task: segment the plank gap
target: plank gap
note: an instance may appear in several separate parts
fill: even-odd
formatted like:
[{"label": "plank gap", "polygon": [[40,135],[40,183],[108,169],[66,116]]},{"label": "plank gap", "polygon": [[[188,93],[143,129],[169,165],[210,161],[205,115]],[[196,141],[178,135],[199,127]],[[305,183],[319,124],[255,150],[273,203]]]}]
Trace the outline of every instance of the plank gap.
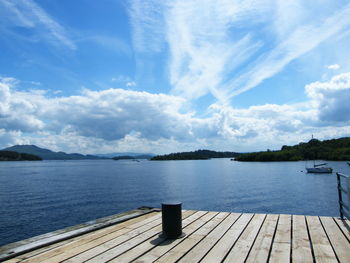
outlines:
[{"label": "plank gap", "polygon": [[255,237],[253,242],[250,247],[246,257],[245,260],[246,261],[249,256],[249,255],[251,252],[258,237],[260,232],[261,232],[261,230],[267,218],[267,214],[266,214],[264,219]]},{"label": "plank gap", "polygon": [[320,217],[318,217],[319,220],[323,229],[328,240],[335,255],[338,262],[341,262],[336,252],[336,250],[335,250],[330,238],[322,221]]},{"label": "plank gap", "polygon": [[[179,261],[183,258],[195,248],[196,246],[200,245],[200,244],[206,237],[207,236],[211,233],[216,229],[217,229],[220,224],[231,214],[229,213],[222,219],[221,220],[214,228],[213,228],[204,236],[200,239],[198,243],[197,243],[189,250],[176,261],[177,262]],[[195,235],[195,232],[194,233]]]},{"label": "plank gap", "polygon": [[221,262],[224,262],[230,253],[237,242],[246,229],[247,227],[250,223],[256,214],[253,214],[253,215],[248,222],[244,227],[238,236],[235,241],[232,245],[230,249],[228,250],[226,254],[223,258]]},{"label": "plank gap", "polygon": [[316,263],[316,259],[313,246],[311,238],[311,236],[309,228],[308,221],[306,220],[306,216],[304,216],[304,218],[305,222],[308,235],[309,243],[311,249],[312,259],[313,257],[313,262]]},{"label": "plank gap", "polygon": [[228,228],[217,240],[211,247],[202,257],[199,261],[201,262],[210,252],[217,244],[227,233],[233,226],[241,217],[244,214],[242,213],[241,213]]},{"label": "plank gap", "polygon": [[[345,233],[343,228],[346,228],[350,233],[350,229],[349,225],[345,225],[345,222],[347,222],[350,220],[341,220],[340,218],[340,222],[333,217],[332,219],[334,220],[338,227],[345,237],[349,242],[350,244],[350,239],[346,233]],[[344,225],[342,228],[340,225],[340,223]]]},{"label": "plank gap", "polygon": [[280,215],[278,215],[278,216],[274,232],[271,243],[268,255],[267,262],[271,261],[270,260],[272,249],[276,234],[277,230],[280,217]]}]

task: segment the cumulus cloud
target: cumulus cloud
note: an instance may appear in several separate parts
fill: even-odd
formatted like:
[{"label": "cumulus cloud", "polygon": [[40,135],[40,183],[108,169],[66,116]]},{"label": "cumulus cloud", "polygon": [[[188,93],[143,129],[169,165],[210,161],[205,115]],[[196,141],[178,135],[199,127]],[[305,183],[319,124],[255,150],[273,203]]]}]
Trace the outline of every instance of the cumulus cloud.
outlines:
[{"label": "cumulus cloud", "polygon": [[60,97],[52,98],[42,91],[32,91],[20,92],[15,90],[14,86],[15,80],[7,78],[0,81],[0,129],[11,132],[20,132],[33,133],[48,132],[54,134],[67,134],[91,138],[97,138],[108,141],[119,140],[125,138],[125,136],[138,134],[138,137],[150,140],[171,139],[187,140],[192,137],[190,121],[192,113],[180,113],[185,103],[183,98],[161,94],[152,94],[145,92],[139,92],[120,89],[113,89],[98,91],[84,90],[80,96]]},{"label": "cumulus cloud", "polygon": [[344,73],[333,77],[330,81],[326,82],[318,82],[312,83],[306,86],[306,91],[307,95],[311,98],[313,103],[318,111],[318,115],[320,120],[326,122],[340,123],[344,122],[346,123],[350,123],[350,103],[349,105],[350,97],[350,73]]},{"label": "cumulus cloud", "polygon": [[57,131],[62,131],[62,127],[68,130],[84,136],[102,138],[108,140],[121,139],[126,135],[135,132],[140,132],[142,136],[149,139],[168,138],[171,136],[180,137],[185,137],[188,133],[188,129],[185,121],[188,115],[179,113],[184,102],[181,98],[160,94],[152,94],[145,92],[138,92],[119,89],[111,89],[97,92],[89,90],[85,90],[81,96],[76,96],[52,99],[48,101],[46,106],[42,110],[42,115],[52,121],[47,125],[52,129]]},{"label": "cumulus cloud", "polygon": [[286,105],[267,104],[240,109],[217,103],[210,106],[208,116],[197,118],[194,112],[189,111],[186,101],[181,97],[120,89],[111,89],[99,91],[85,90],[79,95],[54,97],[42,91],[19,91],[15,88],[22,83],[12,78],[0,78],[0,145],[4,147],[16,143],[30,143],[55,150],[76,151],[87,153],[125,151],[139,151],[163,153],[207,148],[221,150],[249,151],[270,148],[279,148],[282,144],[293,144],[309,139],[312,133],[320,139],[346,136],[350,136],[350,109],[348,105],[350,90],[350,73],[344,73],[333,77],[329,82],[315,82],[306,86],[305,90],[310,100],[303,103]]}]

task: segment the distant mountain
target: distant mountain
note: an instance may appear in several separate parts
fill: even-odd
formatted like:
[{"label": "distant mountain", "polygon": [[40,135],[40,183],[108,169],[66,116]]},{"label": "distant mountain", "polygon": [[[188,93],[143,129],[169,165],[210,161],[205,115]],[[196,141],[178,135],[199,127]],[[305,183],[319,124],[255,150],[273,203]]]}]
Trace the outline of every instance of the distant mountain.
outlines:
[{"label": "distant mountain", "polygon": [[23,153],[30,154],[38,156],[44,160],[74,160],[93,159],[102,159],[104,158],[98,156],[92,155],[85,155],[77,153],[68,154],[64,152],[54,152],[50,150],[41,148],[34,145],[17,145],[3,149],[5,151],[14,151],[19,153]]},{"label": "distant mountain", "polygon": [[[119,153],[115,153],[99,154],[95,154],[95,156],[103,157],[108,158],[110,158],[122,156],[126,156],[135,157],[139,159],[147,159],[152,157],[156,155],[152,153],[144,153],[126,152],[117,152]],[[147,158],[142,158],[139,156],[144,156]]]},{"label": "distant mountain", "polygon": [[198,151],[188,152],[173,153],[165,155],[159,155],[152,158],[151,160],[204,160],[212,158],[230,158],[235,157],[239,155],[239,153],[233,152],[219,152],[207,150],[196,150]]},{"label": "distant mountain", "polygon": [[39,161],[43,159],[35,155],[24,153],[20,153],[13,151],[0,151],[0,161]]}]

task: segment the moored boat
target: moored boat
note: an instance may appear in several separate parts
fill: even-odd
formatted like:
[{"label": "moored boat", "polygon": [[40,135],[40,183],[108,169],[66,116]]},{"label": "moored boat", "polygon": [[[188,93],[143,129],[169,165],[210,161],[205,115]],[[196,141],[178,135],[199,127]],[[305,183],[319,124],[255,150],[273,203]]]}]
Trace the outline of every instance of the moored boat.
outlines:
[{"label": "moored boat", "polygon": [[[333,171],[334,170],[330,167],[326,166],[328,164],[326,163],[321,163],[317,164],[316,165],[315,160],[318,154],[314,153],[313,167],[306,167],[307,173],[332,173]],[[313,135],[312,136],[312,140],[310,142],[313,140],[314,140]]]},{"label": "moored boat", "polygon": [[330,167],[313,167],[309,168],[306,168],[307,172],[310,173],[332,173],[333,171],[334,170]]}]

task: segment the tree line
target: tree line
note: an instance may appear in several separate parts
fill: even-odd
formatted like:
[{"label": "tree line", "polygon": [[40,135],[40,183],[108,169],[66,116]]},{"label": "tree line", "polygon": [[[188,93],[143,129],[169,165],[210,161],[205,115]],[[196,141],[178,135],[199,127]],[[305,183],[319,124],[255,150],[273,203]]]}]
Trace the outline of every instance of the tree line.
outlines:
[{"label": "tree line", "polygon": [[293,146],[288,146],[286,145],[282,146],[281,150],[275,151],[271,151],[269,150],[260,152],[256,152],[241,154],[234,159],[240,161],[288,161],[311,160],[328,160],[341,161],[350,160],[350,137],[346,137],[344,138],[334,139],[321,141],[316,139],[312,139],[306,143],[303,142]]},{"label": "tree line", "polygon": [[0,151],[0,161],[38,161],[43,159],[41,157],[31,154],[23,153],[19,153],[14,151]]},{"label": "tree line", "polygon": [[150,160],[205,160],[213,158],[230,158],[238,156],[239,153],[233,152],[219,152],[207,150],[198,150],[196,151],[188,152],[170,153],[172,154],[160,155],[155,156]]}]

